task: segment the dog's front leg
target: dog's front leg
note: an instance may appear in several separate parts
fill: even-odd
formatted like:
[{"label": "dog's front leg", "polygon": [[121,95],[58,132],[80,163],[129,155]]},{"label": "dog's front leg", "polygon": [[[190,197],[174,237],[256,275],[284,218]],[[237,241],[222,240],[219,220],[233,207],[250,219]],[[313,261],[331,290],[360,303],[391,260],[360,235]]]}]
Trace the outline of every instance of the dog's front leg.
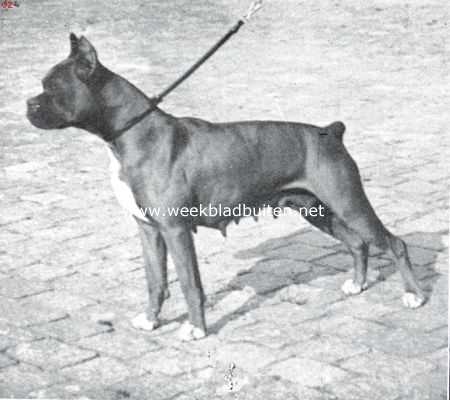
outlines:
[{"label": "dog's front leg", "polygon": [[204,312],[204,297],[192,235],[191,231],[185,226],[176,225],[162,230],[162,232],[175,265],[180,284],[188,306],[189,320],[180,328],[180,339],[187,341],[203,338],[206,334],[206,330]]},{"label": "dog's front leg", "polygon": [[139,227],[139,232],[143,249],[143,253],[149,298],[149,306],[146,313],[140,314],[133,319],[132,323],[135,328],[146,330],[153,330],[159,326],[158,316],[164,301],[169,295],[167,279],[167,251],[165,242],[161,234],[157,228],[145,222],[136,219]]}]

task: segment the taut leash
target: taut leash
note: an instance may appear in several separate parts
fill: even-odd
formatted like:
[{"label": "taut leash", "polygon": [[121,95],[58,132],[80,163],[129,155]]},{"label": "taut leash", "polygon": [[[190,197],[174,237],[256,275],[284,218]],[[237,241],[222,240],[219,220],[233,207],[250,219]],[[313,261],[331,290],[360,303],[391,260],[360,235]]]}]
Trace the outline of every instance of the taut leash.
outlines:
[{"label": "taut leash", "polygon": [[235,34],[236,34],[243,25],[250,20],[254,13],[256,13],[262,6],[262,0],[257,0],[252,2],[250,6],[246,15],[237,21],[237,23],[220,39],[216,43],[195,63],[183,74],[180,77],[154,98],[156,104],[160,103],[165,97],[191,75],[206,61],[224,44]]},{"label": "taut leash", "polygon": [[236,34],[243,25],[248,22],[251,18],[262,6],[263,0],[255,0],[250,5],[246,15],[239,19],[234,26],[211,47],[206,53],[185,72],[177,79],[165,89],[156,96],[151,98],[151,102],[149,107],[146,111],[127,122],[123,128],[112,132],[108,136],[107,141],[113,141],[133,126],[137,124],[156,109],[158,104],[162,102],[165,97],[190,76],[204,63],[222,46],[235,34]]}]

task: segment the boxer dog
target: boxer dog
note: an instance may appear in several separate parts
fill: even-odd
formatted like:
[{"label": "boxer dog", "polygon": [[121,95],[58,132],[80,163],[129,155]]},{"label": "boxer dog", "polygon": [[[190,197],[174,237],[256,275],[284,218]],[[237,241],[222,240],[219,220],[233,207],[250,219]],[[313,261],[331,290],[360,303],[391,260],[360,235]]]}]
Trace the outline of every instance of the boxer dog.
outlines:
[{"label": "boxer dog", "polygon": [[27,117],[35,127],[45,129],[80,128],[99,136],[106,142],[111,159],[113,185],[120,203],[135,216],[142,242],[150,305],[146,311],[132,320],[134,327],[151,331],[159,326],[158,317],[163,301],[169,296],[167,278],[167,251],[171,254],[188,308],[189,320],[182,325],[180,333],[183,340],[193,340],[205,337],[204,296],[192,235],[198,225],[224,230],[233,216],[185,216],[163,213],[151,217],[142,213],[141,208],[165,209],[210,205],[230,208],[240,204],[255,207],[266,205],[295,208],[323,206],[323,216],[305,217],[310,223],[344,243],[354,258],[354,277],[343,284],[342,289],[347,295],[356,295],[367,288],[366,276],[369,245],[374,245],[389,255],[401,272],[406,292],[403,296],[404,305],[412,309],[425,303],[425,296],[414,277],[405,242],[386,229],[375,213],[364,192],[357,166],[343,143],[344,123],[336,122],[324,127],[294,122],[268,121],[252,121],[213,123],[195,118],[178,118],[163,111],[138,88],[100,63],[95,48],[86,38],[70,34],[71,51],[69,57],[50,69],[42,81],[43,92],[27,101]]}]

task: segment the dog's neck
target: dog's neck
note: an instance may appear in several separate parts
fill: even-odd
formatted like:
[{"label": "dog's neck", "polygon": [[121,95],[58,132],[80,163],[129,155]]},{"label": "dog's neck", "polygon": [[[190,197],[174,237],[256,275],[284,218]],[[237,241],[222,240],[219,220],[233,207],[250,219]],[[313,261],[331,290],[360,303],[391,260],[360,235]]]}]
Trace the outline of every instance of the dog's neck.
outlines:
[{"label": "dog's neck", "polygon": [[[99,64],[90,78],[89,85],[96,99],[97,108],[92,114],[87,123],[77,126],[97,135],[106,140],[111,137],[111,134],[122,129],[134,118],[146,112],[152,105],[152,100],[130,82]],[[156,108],[152,114],[155,116],[162,112]]]}]

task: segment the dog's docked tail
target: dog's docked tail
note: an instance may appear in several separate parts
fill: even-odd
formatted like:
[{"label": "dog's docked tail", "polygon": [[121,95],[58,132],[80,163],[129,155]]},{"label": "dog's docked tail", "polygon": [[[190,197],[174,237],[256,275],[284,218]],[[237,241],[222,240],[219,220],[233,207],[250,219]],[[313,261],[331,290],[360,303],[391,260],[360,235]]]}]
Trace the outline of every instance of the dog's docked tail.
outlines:
[{"label": "dog's docked tail", "polygon": [[339,121],[337,121],[332,123],[324,128],[323,129],[325,130],[326,134],[334,135],[338,140],[342,141],[342,138],[346,128],[343,122]]}]

